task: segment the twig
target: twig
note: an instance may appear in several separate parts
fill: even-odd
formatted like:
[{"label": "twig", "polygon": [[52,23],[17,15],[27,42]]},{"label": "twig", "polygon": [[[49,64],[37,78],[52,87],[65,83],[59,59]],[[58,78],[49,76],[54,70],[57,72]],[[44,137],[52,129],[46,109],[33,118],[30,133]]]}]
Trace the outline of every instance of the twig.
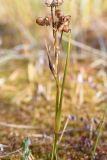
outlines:
[{"label": "twig", "polygon": [[35,126],[23,125],[11,124],[3,122],[0,122],[0,127],[14,128],[21,129],[37,129]]},{"label": "twig", "polygon": [[23,151],[22,150],[22,148],[20,148],[14,151],[1,156],[0,157],[0,158],[4,158],[16,153]]},{"label": "twig", "polygon": [[53,38],[55,36],[54,33],[55,33],[54,28],[54,17],[53,10],[53,6],[51,6],[51,12],[52,22],[53,34]]},{"label": "twig", "polygon": [[70,116],[68,116],[63,129],[61,135],[59,139],[58,144],[60,143],[65,132],[70,119]]},{"label": "twig", "polygon": [[53,136],[51,134],[50,136],[45,134],[30,134],[26,136],[31,137],[37,138],[46,139],[52,141],[53,140]]}]

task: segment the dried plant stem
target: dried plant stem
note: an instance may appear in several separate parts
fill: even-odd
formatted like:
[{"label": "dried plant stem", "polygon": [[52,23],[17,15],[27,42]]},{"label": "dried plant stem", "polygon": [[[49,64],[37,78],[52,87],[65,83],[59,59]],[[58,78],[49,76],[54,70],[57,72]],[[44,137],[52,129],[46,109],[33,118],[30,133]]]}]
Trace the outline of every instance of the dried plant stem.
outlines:
[{"label": "dried plant stem", "polygon": [[63,35],[63,31],[62,30],[59,42],[61,45]]},{"label": "dried plant stem", "polygon": [[[61,94],[59,93],[59,80],[58,77],[56,78],[56,114],[55,117],[57,117],[57,113],[58,113],[58,107],[60,107],[58,106],[59,105],[59,94]],[[56,119],[56,118],[55,119]]]},{"label": "dried plant stem", "polygon": [[26,125],[20,124],[22,125],[13,124],[5,122],[0,122],[0,129],[2,127],[7,128],[11,128],[22,129],[26,129],[33,130],[38,129],[34,126]]},{"label": "dried plant stem", "polygon": [[[58,47],[59,43],[58,45],[57,31],[55,23],[54,26],[54,37],[53,35],[54,39],[54,47],[55,61],[55,69],[56,79],[55,77],[56,85],[56,100],[55,115],[55,131],[54,140],[52,152],[51,160],[57,160],[57,147],[58,137],[58,133],[59,131],[57,129],[57,116],[59,108],[59,99],[60,95],[59,90],[60,90],[59,81],[58,69],[59,57],[59,45]],[[56,11],[56,6],[55,9]]]},{"label": "dried plant stem", "polygon": [[58,144],[59,145],[62,139],[66,129],[70,120],[70,116],[68,116],[63,129],[61,135],[59,139]]},{"label": "dried plant stem", "polygon": [[51,12],[52,22],[53,34],[53,38],[54,36],[55,31],[54,28],[54,12],[53,14],[54,10],[53,11],[54,7],[52,5],[51,7]]},{"label": "dried plant stem", "polygon": [[0,159],[6,159],[6,157],[8,157],[14,154],[18,153],[22,154],[22,148],[20,148],[16,150],[15,151],[4,154],[5,155],[0,155]]},{"label": "dried plant stem", "polygon": [[59,59],[59,46],[57,38],[57,29],[55,32],[55,38],[54,42],[55,40],[54,45],[55,59],[55,71],[58,79],[58,65],[59,61],[58,63]]}]

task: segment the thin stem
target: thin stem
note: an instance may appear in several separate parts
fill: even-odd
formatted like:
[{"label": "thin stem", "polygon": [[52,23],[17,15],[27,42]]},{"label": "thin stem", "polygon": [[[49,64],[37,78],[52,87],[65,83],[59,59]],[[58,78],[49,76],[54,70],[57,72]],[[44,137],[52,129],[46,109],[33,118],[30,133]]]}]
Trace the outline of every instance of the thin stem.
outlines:
[{"label": "thin stem", "polygon": [[52,153],[51,160],[57,160],[57,154],[58,144],[57,146],[58,138],[58,134],[55,133],[54,141],[53,146]]},{"label": "thin stem", "polygon": [[57,79],[56,75],[52,62],[51,63],[50,53],[50,49],[47,44],[45,40],[45,45],[46,47],[48,60],[49,64],[49,69],[50,67],[51,72],[53,75],[56,82],[58,81],[56,81]]},{"label": "thin stem", "polygon": [[59,42],[59,44],[61,44],[63,35],[63,31],[62,30]]},{"label": "thin stem", "polygon": [[55,113],[56,111],[55,116],[55,132],[54,139],[53,152],[53,159],[57,160],[57,151],[58,145],[57,147],[58,137],[57,124],[57,116],[59,108],[59,80],[57,76],[56,81],[56,109]]},{"label": "thin stem", "polygon": [[[57,116],[59,105],[59,80],[60,79],[56,78],[56,113],[55,117],[58,117]],[[56,119],[57,118],[55,118],[55,119]]]},{"label": "thin stem", "polygon": [[55,37],[54,46],[55,50],[54,48],[55,56],[55,70],[58,78],[58,65],[59,61],[58,63],[59,59],[59,52],[58,54],[59,50],[59,45],[58,47],[59,43],[58,45],[57,34],[57,29],[55,32]]},{"label": "thin stem", "polygon": [[63,130],[59,139],[58,144],[58,146],[61,141],[63,137],[65,131],[68,125],[70,118],[70,116],[68,116],[64,126]]},{"label": "thin stem", "polygon": [[59,83],[58,68],[58,58],[59,60],[57,45],[57,32],[55,32],[55,66],[56,80],[55,78],[56,84],[56,102],[55,117],[55,131],[54,140],[52,154],[51,160],[57,160],[57,145],[58,139],[57,124],[57,116],[59,108],[59,95],[60,97],[59,92]]},{"label": "thin stem", "polygon": [[65,82],[67,71],[69,58],[71,47],[71,33],[70,31],[69,36],[68,49],[67,54],[65,66],[64,70],[63,83],[62,81],[61,93],[60,97],[59,108],[57,116],[57,130],[59,131],[60,130],[61,122],[61,114],[62,106],[63,96],[65,84]]},{"label": "thin stem", "polygon": [[93,148],[91,160],[94,160],[95,155],[98,144],[101,136],[104,124],[104,121],[106,112],[104,112],[102,120],[100,126],[98,133],[98,135],[96,139],[96,141]]},{"label": "thin stem", "polygon": [[[59,95],[60,97],[59,92],[59,79],[58,70],[59,56],[59,52],[58,54],[59,50],[59,45],[58,47],[59,43],[58,45],[57,32],[57,27],[54,22],[54,47],[55,61],[55,68],[56,80],[55,78],[56,84],[56,101],[55,116],[55,129],[54,140],[52,152],[51,160],[57,160],[57,150],[58,146],[57,145],[58,139],[57,124],[57,116],[59,108]],[[55,6],[55,10],[56,12],[56,8]]]},{"label": "thin stem", "polygon": [[55,129],[54,140],[52,152],[51,160],[57,160],[57,144],[58,138],[57,125],[57,121],[56,121],[59,108],[59,82],[58,67],[59,57],[58,48],[57,33],[56,27],[54,24],[54,30],[55,28],[54,33],[54,46],[55,60],[55,71],[56,79],[55,77],[56,85],[56,100],[55,115]]},{"label": "thin stem", "polygon": [[55,129],[54,140],[52,152],[51,160],[57,160],[57,146],[58,138],[57,127],[57,123],[56,118],[57,120],[57,115],[59,107],[59,81],[58,77],[54,80],[56,80],[56,103],[55,116]]},{"label": "thin stem", "polygon": [[[55,28],[54,33],[54,41],[55,55],[55,68],[57,76],[57,80],[58,78],[58,70],[59,56],[59,41],[58,43],[59,40],[57,36],[57,32],[58,32],[57,28],[57,24],[56,23],[58,22],[54,23],[54,30]],[[55,5],[55,12],[56,14],[56,9],[57,9]]]},{"label": "thin stem", "polygon": [[55,36],[54,33],[55,33],[54,28],[54,15],[53,11],[54,7],[52,5],[51,8],[51,12],[52,22],[53,34],[53,38]]},{"label": "thin stem", "polygon": [[54,140],[52,153],[51,160],[57,160],[57,156],[58,142],[58,138],[59,138],[58,136],[60,128],[61,122],[61,113],[62,107],[63,93],[65,84],[66,74],[67,74],[68,62],[70,51],[71,46],[70,41],[70,35],[69,37],[68,50],[66,60],[63,79],[62,85],[60,98],[59,95],[59,81],[57,78],[58,82],[57,84],[56,82],[56,88],[57,92],[56,97],[56,110],[55,125],[55,135]]}]

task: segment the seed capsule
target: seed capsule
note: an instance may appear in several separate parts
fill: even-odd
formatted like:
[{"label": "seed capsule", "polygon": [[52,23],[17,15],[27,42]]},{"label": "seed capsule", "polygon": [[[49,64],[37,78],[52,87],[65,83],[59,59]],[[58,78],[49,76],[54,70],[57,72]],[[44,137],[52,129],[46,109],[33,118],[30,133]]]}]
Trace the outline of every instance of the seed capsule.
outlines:
[{"label": "seed capsule", "polygon": [[64,17],[64,21],[66,21],[70,22],[71,18],[71,17],[72,16],[68,15]]},{"label": "seed capsule", "polygon": [[62,5],[63,1],[64,0],[45,0],[45,4],[49,7],[53,7]]},{"label": "seed capsule", "polygon": [[59,32],[62,32],[64,27],[64,24],[59,24],[58,29]]},{"label": "seed capsule", "polygon": [[58,9],[55,11],[55,16],[56,14],[57,18],[61,18],[59,17],[63,16],[63,14],[60,9]]},{"label": "seed capsule", "polygon": [[64,16],[60,16],[59,19],[59,21],[57,27],[58,31],[60,32],[64,32],[68,33],[70,31],[69,27],[71,16],[67,15],[67,16],[62,15]]},{"label": "seed capsule", "polygon": [[36,23],[41,26],[45,26],[45,23],[44,18],[40,17],[39,16],[36,20]]},{"label": "seed capsule", "polygon": [[62,30],[62,31],[67,33],[70,32],[71,28],[70,30],[69,26],[64,26]]},{"label": "seed capsule", "polygon": [[36,19],[36,23],[39,25],[44,26],[49,26],[51,23],[51,16],[47,16],[44,18],[40,17]]},{"label": "seed capsule", "polygon": [[69,25],[62,24],[61,26],[60,24],[60,27],[58,29],[59,32],[64,32],[68,33],[70,30]]},{"label": "seed capsule", "polygon": [[44,18],[44,22],[46,26],[50,26],[51,24],[51,20],[52,20],[51,16],[48,16]]},{"label": "seed capsule", "polygon": [[71,18],[71,16],[69,15],[65,16],[61,16],[60,19],[61,24],[62,23],[66,22],[70,22]]}]

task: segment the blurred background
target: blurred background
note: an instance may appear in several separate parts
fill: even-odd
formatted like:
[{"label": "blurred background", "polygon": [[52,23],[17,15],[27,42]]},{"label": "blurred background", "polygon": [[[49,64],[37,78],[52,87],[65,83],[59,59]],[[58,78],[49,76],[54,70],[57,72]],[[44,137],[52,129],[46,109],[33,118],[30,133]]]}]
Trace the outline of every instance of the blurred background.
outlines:
[{"label": "blurred background", "polygon": [[[7,38],[1,38],[1,45],[3,46],[7,45],[6,47],[10,48],[11,47],[15,47],[15,45],[26,42],[27,43],[31,42],[32,44],[37,42],[37,38],[42,38],[44,33],[43,28],[38,27],[35,23],[35,21],[36,17],[41,16],[48,12],[49,15],[49,8],[48,8],[44,5],[44,1],[40,0],[41,1],[33,0],[28,0],[24,1],[24,0],[20,1],[16,0],[12,1],[13,0],[5,0],[7,1],[0,0],[0,18],[2,37],[3,37],[3,33],[6,33],[14,39],[9,42],[8,42]],[[63,12],[68,15],[68,14],[72,16],[72,23],[71,21],[72,29],[72,35],[74,39],[79,37],[80,41],[92,45],[96,48],[98,48],[105,51],[106,44],[104,41],[106,38],[106,23],[107,5],[107,1],[105,0],[75,0],[77,1],[71,0],[66,0],[63,5],[62,8]],[[90,36],[91,38],[92,36],[93,40],[91,40]],[[7,27],[7,32],[5,31],[6,29]]]},{"label": "blurred background", "polygon": [[[40,27],[36,23],[36,18],[42,16],[49,14],[50,10],[45,5],[43,0],[0,0],[0,121],[4,122],[20,124],[28,124],[37,125],[37,127],[46,128],[51,125],[54,115],[55,86],[53,78],[49,70],[45,50],[45,39],[48,39],[50,44],[52,37],[49,28]],[[72,47],[71,58],[68,77],[69,85],[66,84],[64,105],[63,110],[63,117],[65,117],[69,114],[80,116],[84,116],[89,112],[91,117],[95,116],[100,117],[102,109],[106,104],[107,96],[107,62],[106,64],[107,56],[107,0],[65,0],[63,6],[61,7],[65,15],[71,15]],[[63,41],[63,48],[64,52],[62,54],[60,63],[60,75],[62,76],[64,55],[66,55],[67,45],[67,34],[64,34]]]}]

